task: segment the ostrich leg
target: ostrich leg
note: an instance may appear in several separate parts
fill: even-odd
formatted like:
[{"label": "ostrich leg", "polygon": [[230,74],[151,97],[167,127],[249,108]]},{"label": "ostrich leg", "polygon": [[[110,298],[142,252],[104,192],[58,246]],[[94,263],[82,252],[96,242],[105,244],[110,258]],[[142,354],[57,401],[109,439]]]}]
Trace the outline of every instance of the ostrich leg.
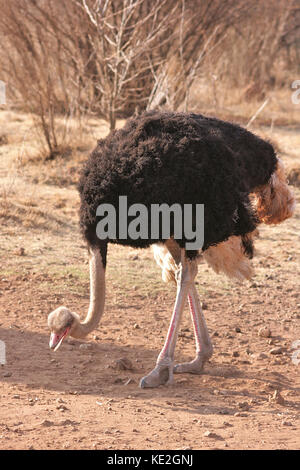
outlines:
[{"label": "ostrich leg", "polygon": [[190,362],[175,365],[174,369],[174,373],[191,373],[198,374],[202,372],[205,361],[211,357],[213,350],[212,344],[210,339],[205,320],[200,303],[194,282],[188,294],[188,300],[194,331],[196,346],[196,356],[194,360]]},{"label": "ostrich leg", "polygon": [[179,326],[188,293],[194,281],[197,271],[197,265],[196,261],[188,261],[185,256],[185,250],[181,250],[181,260],[179,264],[179,269],[176,276],[177,288],[177,294],[172,316],[167,335],[164,346],[159,355],[157,360],[156,367],[146,376],[141,379],[140,384],[140,388],[156,387],[162,384],[168,383],[169,385],[173,380],[174,354]]}]

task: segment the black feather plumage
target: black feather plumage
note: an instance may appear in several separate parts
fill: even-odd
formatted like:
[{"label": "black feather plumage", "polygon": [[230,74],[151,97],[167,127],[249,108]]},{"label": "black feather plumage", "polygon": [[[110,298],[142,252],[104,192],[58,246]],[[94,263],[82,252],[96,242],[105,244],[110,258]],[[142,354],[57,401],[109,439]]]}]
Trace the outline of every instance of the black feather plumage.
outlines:
[{"label": "black feather plumage", "polygon": [[[205,211],[204,222],[204,250],[211,246],[226,240],[231,235],[245,235],[254,230],[258,222],[249,201],[249,193],[256,187],[267,183],[277,164],[277,159],[272,145],[238,125],[197,114],[152,111],[128,120],[123,129],[113,131],[104,139],[100,140],[85,165],[79,183],[79,189],[81,200],[80,223],[83,234],[90,245],[98,245],[103,248],[103,243],[96,237],[96,227],[97,223],[96,210],[100,204],[109,203],[118,208],[119,196],[127,196],[128,204],[141,203],[150,209],[151,204],[204,204]],[[134,240],[130,239],[121,240],[117,238],[108,242],[139,247],[146,247],[163,239]],[[181,240],[176,240],[183,248],[188,240],[184,236]],[[194,257],[196,252],[187,252],[187,256]],[[245,245],[245,250],[251,251],[251,247]]]}]

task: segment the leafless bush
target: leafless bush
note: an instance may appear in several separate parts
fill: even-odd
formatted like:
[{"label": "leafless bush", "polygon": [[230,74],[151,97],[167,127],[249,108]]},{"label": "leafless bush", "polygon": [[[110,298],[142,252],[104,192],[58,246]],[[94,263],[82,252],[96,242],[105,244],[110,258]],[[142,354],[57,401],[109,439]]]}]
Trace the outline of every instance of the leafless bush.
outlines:
[{"label": "leafless bush", "polygon": [[[293,29],[296,35],[296,22],[294,17],[295,9],[295,0],[266,0],[262,2],[254,2],[249,8],[248,13],[240,24],[236,23],[228,31],[218,58],[213,64],[215,74],[218,79],[227,85],[227,89],[233,86],[244,90],[244,97],[248,100],[256,99],[263,100],[267,91],[281,85],[285,74],[285,79],[289,76],[291,69],[296,70],[294,64],[290,63],[288,68],[285,53],[285,39]],[[292,49],[296,45],[296,41],[291,44],[289,54],[293,53]],[[285,83],[288,87],[291,83]]]},{"label": "leafless bush", "polygon": [[223,48],[222,43],[229,29],[243,19],[248,12],[248,3],[244,0],[218,0],[214,1],[194,0],[182,0],[180,7],[180,12],[177,23],[176,38],[167,52],[166,60],[155,76],[155,85],[158,91],[153,100],[153,104],[160,102],[164,96],[166,104],[173,109],[183,108],[187,110],[189,106],[189,94],[191,86],[207,66],[210,57],[218,57]]},{"label": "leafless bush", "polygon": [[247,10],[246,0],[217,0],[208,2],[203,0],[130,0],[103,1],[99,0],[72,0],[85,12],[91,28],[89,32],[93,54],[91,60],[93,64],[95,88],[99,97],[101,112],[110,123],[110,127],[114,129],[116,117],[122,115],[128,116],[134,112],[163,105],[176,110],[181,106],[187,108],[190,87],[196,78],[203,59],[217,47],[229,26],[239,20]]},{"label": "leafless bush", "polygon": [[99,98],[98,105],[98,110],[108,121],[112,130],[115,126],[117,115],[130,114],[137,108],[145,108],[152,85],[152,80],[149,74],[151,70],[156,70],[165,60],[164,49],[170,47],[176,25],[179,1],[172,4],[169,0],[155,0],[151,2],[143,0],[128,0],[102,1],[74,0],[75,4],[86,14],[86,19],[89,24],[89,33],[94,74],[92,78],[96,92]]},{"label": "leafless bush", "polygon": [[21,107],[32,114],[42,145],[46,144],[47,150],[47,158],[52,158],[63,150],[68,134],[70,121],[74,118],[80,124],[82,118],[89,113],[95,99],[90,81],[84,79],[89,67],[89,44],[85,30],[85,20],[71,0],[62,0],[58,2],[54,0],[12,0],[8,2],[0,0],[1,13],[0,18],[0,40],[5,46],[0,54],[0,66],[3,77],[8,85],[8,92],[15,102],[21,103]]},{"label": "leafless bush", "polygon": [[[297,22],[294,18],[296,0],[268,0],[250,3],[245,0],[61,0],[0,0],[0,40],[5,46],[0,53],[1,78],[8,83],[8,94],[21,102],[23,108],[33,113],[48,150],[48,156],[53,157],[65,141],[69,130],[69,121],[74,117],[78,122],[92,113],[108,120],[111,130],[115,127],[117,117],[126,117],[136,112],[160,106],[175,109],[189,109],[189,89],[200,78],[207,77],[207,82],[214,87],[214,102],[218,105],[219,81],[226,81],[227,85],[244,87],[249,95],[262,92],[274,82],[274,64],[278,58],[278,52],[285,48],[288,40],[293,53],[295,41],[291,39],[297,30]],[[64,126],[60,124],[64,116]]]},{"label": "leafless bush", "polygon": [[108,120],[111,128],[115,127],[116,117],[125,115],[160,104],[161,98],[175,110],[187,98],[190,85],[194,80],[202,59],[220,38],[228,26],[238,18],[245,5],[245,0],[218,0],[211,2],[200,0],[87,0],[12,0],[8,2],[1,0],[0,34],[5,37],[6,49],[5,57],[0,57],[2,67],[12,79],[13,91],[38,118],[51,155],[59,146],[55,123],[56,113],[62,113],[68,117],[92,111]]}]

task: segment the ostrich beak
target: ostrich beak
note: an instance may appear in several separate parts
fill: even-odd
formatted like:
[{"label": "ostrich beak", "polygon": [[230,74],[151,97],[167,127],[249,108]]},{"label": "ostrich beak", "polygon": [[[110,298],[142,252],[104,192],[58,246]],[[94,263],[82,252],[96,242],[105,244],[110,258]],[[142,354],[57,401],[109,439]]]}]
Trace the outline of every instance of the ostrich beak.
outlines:
[{"label": "ostrich beak", "polygon": [[67,335],[70,329],[69,327],[61,334],[59,334],[52,332],[50,336],[49,347],[55,351],[58,349]]}]

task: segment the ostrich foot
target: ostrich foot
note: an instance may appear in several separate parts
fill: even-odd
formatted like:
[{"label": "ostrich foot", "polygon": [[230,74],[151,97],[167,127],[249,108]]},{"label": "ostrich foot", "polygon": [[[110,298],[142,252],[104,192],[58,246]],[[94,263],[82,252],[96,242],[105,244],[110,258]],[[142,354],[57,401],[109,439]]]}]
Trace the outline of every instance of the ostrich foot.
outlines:
[{"label": "ostrich foot", "polygon": [[207,353],[202,352],[198,353],[195,359],[190,362],[182,363],[175,365],[174,368],[173,372],[176,373],[184,373],[201,374],[203,370],[205,362],[211,357],[212,353],[212,351],[205,352]]},{"label": "ostrich foot", "polygon": [[140,380],[140,388],[153,388],[157,387],[161,385],[169,385],[173,383],[173,361],[169,361],[167,362],[165,361],[161,363],[158,363],[154,369],[147,375]]}]

